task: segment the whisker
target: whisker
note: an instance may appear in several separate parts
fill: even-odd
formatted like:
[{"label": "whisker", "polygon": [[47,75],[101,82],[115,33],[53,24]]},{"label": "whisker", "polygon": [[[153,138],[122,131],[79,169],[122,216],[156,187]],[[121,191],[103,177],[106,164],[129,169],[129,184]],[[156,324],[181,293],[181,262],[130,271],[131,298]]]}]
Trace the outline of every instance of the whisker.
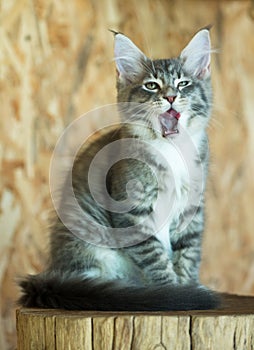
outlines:
[{"label": "whisker", "polygon": [[213,117],[214,118],[211,118],[209,122],[209,126],[216,128],[218,128],[223,129],[224,127],[222,123],[222,122],[217,119]]}]

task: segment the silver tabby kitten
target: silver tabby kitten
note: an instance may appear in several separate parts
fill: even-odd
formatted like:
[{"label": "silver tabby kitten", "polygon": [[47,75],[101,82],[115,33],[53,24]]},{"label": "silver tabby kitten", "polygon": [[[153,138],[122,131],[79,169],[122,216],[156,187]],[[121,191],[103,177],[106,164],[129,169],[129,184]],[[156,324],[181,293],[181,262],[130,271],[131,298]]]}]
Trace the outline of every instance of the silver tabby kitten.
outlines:
[{"label": "silver tabby kitten", "polygon": [[[35,276],[29,276],[20,282],[23,293],[19,304],[31,307],[101,310],[178,310],[215,308],[218,304],[217,295],[199,283],[199,270],[201,250],[201,241],[204,224],[204,189],[208,160],[208,148],[205,130],[209,120],[211,104],[210,65],[210,41],[208,29],[202,29],[193,38],[178,58],[154,60],[148,58],[123,34],[115,33],[115,53],[119,110],[122,120],[116,127],[94,137],[79,152],[72,169],[72,179],[73,191],[83,214],[71,205],[69,200],[71,193],[67,185],[63,188],[60,209],[66,219],[64,223],[56,216],[51,229],[50,258],[45,272]],[[113,145],[104,155],[94,166],[93,159],[108,145]],[[116,159],[109,168],[105,178],[105,166]],[[95,172],[89,174],[93,164]]]}]

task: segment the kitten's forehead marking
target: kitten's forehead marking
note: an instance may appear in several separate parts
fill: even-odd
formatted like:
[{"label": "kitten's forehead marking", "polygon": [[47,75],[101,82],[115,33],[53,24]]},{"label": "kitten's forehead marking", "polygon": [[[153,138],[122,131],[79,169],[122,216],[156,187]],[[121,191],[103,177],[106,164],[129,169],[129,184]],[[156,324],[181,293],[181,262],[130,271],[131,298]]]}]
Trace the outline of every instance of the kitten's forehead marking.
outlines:
[{"label": "kitten's forehead marking", "polygon": [[163,60],[158,60],[157,63],[156,67],[154,66],[155,73],[153,74],[150,73],[149,77],[147,77],[143,80],[143,84],[145,84],[149,82],[153,82],[157,83],[160,87],[162,89],[163,87],[167,87],[171,86],[171,88],[175,88],[180,81],[187,79],[184,73],[181,69],[181,65],[177,62],[170,59],[167,59]]},{"label": "kitten's forehead marking", "polygon": [[158,60],[154,61],[155,68],[156,72],[156,76],[161,79],[162,83],[168,85],[174,85],[175,78],[176,79],[182,79],[184,75],[181,64],[177,59],[161,59],[163,60]]}]

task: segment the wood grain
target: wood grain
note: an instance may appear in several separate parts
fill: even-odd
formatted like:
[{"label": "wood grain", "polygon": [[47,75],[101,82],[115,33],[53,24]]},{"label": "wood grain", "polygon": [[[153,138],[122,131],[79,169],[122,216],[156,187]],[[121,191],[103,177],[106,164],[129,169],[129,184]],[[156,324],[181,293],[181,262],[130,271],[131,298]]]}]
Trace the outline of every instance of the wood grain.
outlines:
[{"label": "wood grain", "polygon": [[[204,238],[201,278],[202,282],[220,291],[244,294],[254,294],[254,217],[253,213],[254,203],[254,126],[253,119],[254,101],[253,97],[254,85],[253,55],[254,49],[254,1],[152,0],[107,0],[103,1],[81,0],[20,0],[16,1],[0,1],[0,166],[1,170],[0,185],[0,227],[1,231],[0,254],[0,350],[9,350],[15,348],[15,302],[19,293],[14,281],[18,275],[40,272],[43,267],[47,247],[48,215],[51,209],[51,202],[48,178],[51,156],[59,136],[69,123],[92,109],[115,102],[115,71],[113,59],[113,38],[108,28],[118,30],[129,36],[146,54],[155,58],[167,57],[178,54],[193,34],[200,28],[212,23],[211,35],[213,48],[218,51],[212,55],[212,77],[214,89],[214,100],[213,117],[209,127],[211,161],[206,210],[207,223]],[[87,132],[92,133],[100,127],[101,116],[87,123]],[[128,342],[129,332],[125,337]]]},{"label": "wood grain", "polygon": [[254,346],[254,297],[244,297],[228,295],[224,295],[223,305],[220,310],[182,312],[127,313],[91,312],[81,312],[54,310],[22,309],[17,311],[18,350],[36,350],[40,349],[53,350],[109,350],[194,350],[236,350],[251,350]]}]

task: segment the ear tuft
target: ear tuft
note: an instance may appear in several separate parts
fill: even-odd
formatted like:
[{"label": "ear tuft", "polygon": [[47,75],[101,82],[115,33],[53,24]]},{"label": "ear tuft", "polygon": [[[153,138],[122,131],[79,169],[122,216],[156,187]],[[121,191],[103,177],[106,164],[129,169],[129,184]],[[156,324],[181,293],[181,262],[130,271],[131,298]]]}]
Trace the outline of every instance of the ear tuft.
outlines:
[{"label": "ear tuft", "polygon": [[115,49],[114,51],[115,55],[116,67],[119,75],[119,79],[122,79],[128,81],[133,81],[143,70],[143,63],[146,59],[146,57],[143,53],[129,38],[124,35],[120,33],[115,33]]},{"label": "ear tuft", "polygon": [[194,76],[203,79],[210,75],[210,58],[211,48],[209,31],[208,27],[199,31],[192,39],[189,43],[184,49],[181,54],[180,57],[183,63],[183,66],[186,70],[188,72]]},{"label": "ear tuft", "polygon": [[112,33],[113,33],[114,36],[118,34],[120,34],[120,32],[118,32],[112,29],[107,29]]}]

